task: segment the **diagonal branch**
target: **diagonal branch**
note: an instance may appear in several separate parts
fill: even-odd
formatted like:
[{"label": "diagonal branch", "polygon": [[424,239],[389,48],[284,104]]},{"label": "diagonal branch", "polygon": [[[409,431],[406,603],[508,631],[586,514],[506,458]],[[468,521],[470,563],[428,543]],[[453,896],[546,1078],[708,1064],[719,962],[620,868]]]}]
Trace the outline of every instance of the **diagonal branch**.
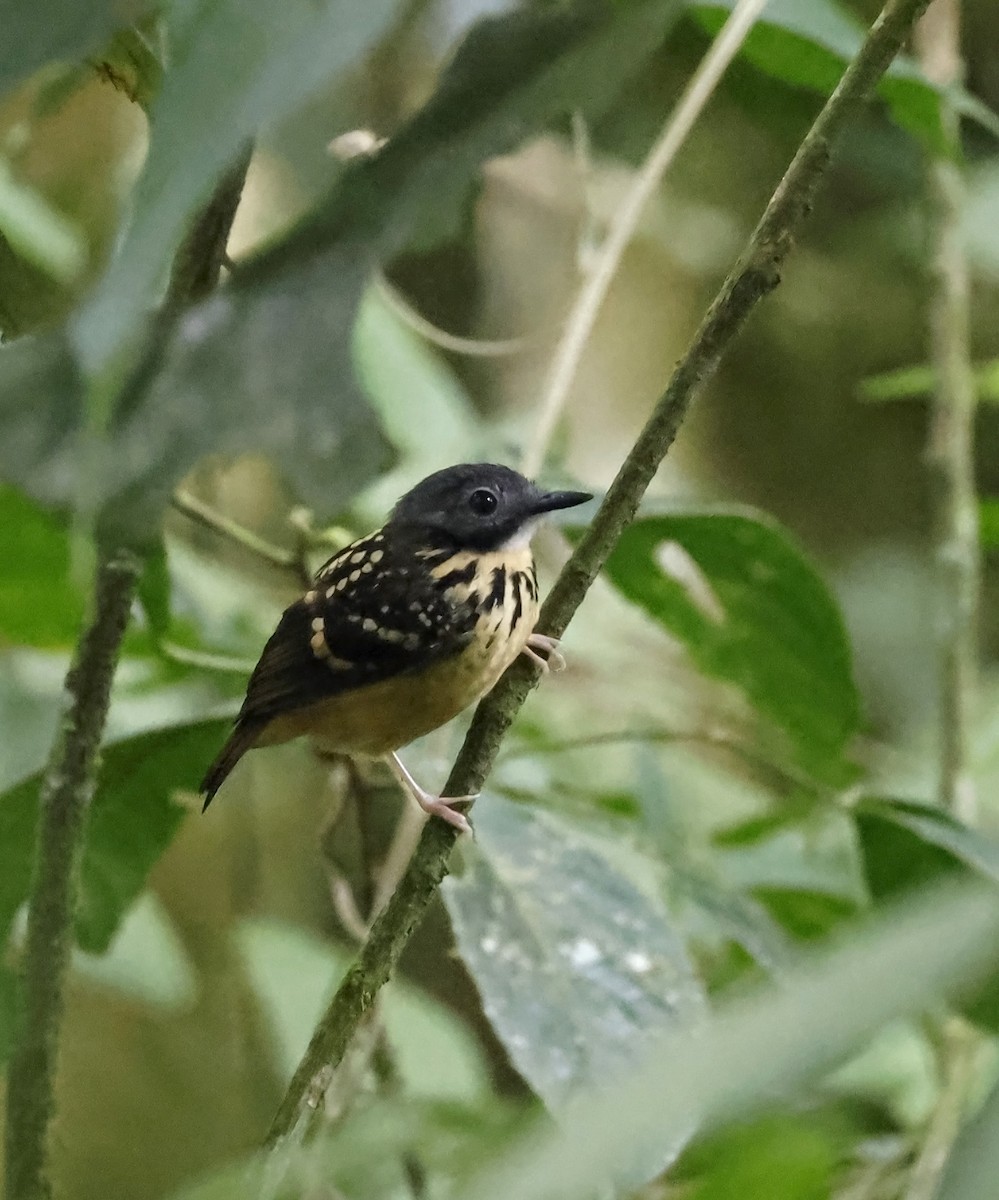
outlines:
[{"label": "diagonal branch", "polygon": [[[49,1129],[55,1109],[55,1077],[65,978],[68,967],[77,890],[76,877],[115,668],[142,565],[136,556],[125,550],[102,551],[96,574],[92,620],[79,642],[66,682],[66,711],[41,788],[34,868],[29,899],[27,936],[23,962],[24,1019],[9,1069],[5,1106],[5,1192],[6,1200],[48,1200],[52,1192],[48,1175]],[[185,307],[215,285],[248,164],[248,155],[221,182],[215,195],[194,223],[177,256],[167,297],[139,364],[118,395],[119,406],[136,402],[152,380],[171,323]]]},{"label": "diagonal branch", "polygon": [[[542,608],[538,628],[560,637],[626,526],[632,521],[647,487],[666,454],[697,390],[714,372],[722,356],[757,304],[778,284],[780,270],[828,165],[834,140],[875,87],[908,36],[929,0],[890,0],[798,150],[740,258],[722,286],[647,423],[607,493],[593,521],[573,551]],[[268,1132],[267,1144],[273,1146],[300,1134],[311,1082],[319,1071],[340,1061],[363,1015],[395,967],[404,947],[445,875],[456,832],[450,825],[430,820],[407,871],[323,1015]],[[478,792],[494,763],[502,739],[537,679],[537,669],[517,662],[478,707],[444,792],[457,795]]]}]

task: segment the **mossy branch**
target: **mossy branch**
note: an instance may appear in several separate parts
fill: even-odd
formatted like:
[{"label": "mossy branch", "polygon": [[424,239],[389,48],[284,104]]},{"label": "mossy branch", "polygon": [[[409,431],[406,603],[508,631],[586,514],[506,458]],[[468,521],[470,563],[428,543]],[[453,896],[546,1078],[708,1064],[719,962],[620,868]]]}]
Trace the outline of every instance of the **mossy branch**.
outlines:
[{"label": "mossy branch", "polygon": [[[79,641],[65,685],[66,713],[41,786],[34,869],[29,898],[27,935],[22,970],[23,1018],[9,1069],[5,1108],[5,1200],[48,1200],[52,1190],[49,1178],[49,1128],[54,1113],[57,1054],[77,895],[77,873],[116,664],[141,569],[139,558],[124,549],[102,551],[96,572],[91,621]],[[223,179],[216,194],[195,221],[176,258],[167,297],[139,366],[119,394],[119,405],[135,403],[152,380],[173,321],[185,306],[203,297],[216,280],[248,163],[248,155]]]},{"label": "mossy branch", "polygon": [[[735,267],[726,279],[589,527],[561,572],[541,611],[539,630],[560,637],[625,528],[633,520],[644,493],[672,443],[697,390],[708,379],[754,307],[779,283],[780,269],[811,206],[837,136],[872,91],[910,33],[929,0],[890,0],[799,148]],[[268,1132],[267,1144],[273,1146],[302,1131],[302,1119],[320,1099],[314,1082],[320,1073],[339,1063],[368,1007],[395,967],[406,944],[445,875],[456,832],[443,822],[430,820],[407,871],[321,1019]],[[479,705],[444,792],[459,795],[479,791],[493,765],[504,735],[537,680],[537,668],[519,661]]]},{"label": "mossy branch", "polygon": [[97,569],[93,617],[80,642],[65,684],[68,705],[41,789],[36,854],[29,909],[23,977],[23,1029],[10,1064],[6,1102],[6,1196],[11,1200],[37,1200],[50,1194],[46,1174],[47,1132],[54,1108],[54,1078],[59,1029],[63,1007],[63,982],[71,948],[76,887],[74,878],[86,814],[93,791],[97,758],[108,706],[112,679],[140,567],[136,557],[126,553],[103,559]]}]

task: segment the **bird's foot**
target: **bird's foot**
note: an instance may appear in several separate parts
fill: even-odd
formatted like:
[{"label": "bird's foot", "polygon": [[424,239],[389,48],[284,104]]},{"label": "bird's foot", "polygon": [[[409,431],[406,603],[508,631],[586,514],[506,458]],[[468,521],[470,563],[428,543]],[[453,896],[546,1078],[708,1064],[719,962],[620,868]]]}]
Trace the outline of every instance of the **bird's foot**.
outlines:
[{"label": "bird's foot", "polygon": [[414,798],[421,808],[429,815],[438,817],[454,827],[461,833],[472,833],[472,827],[466,815],[455,807],[470,805],[477,799],[477,794],[455,797],[442,797],[429,792],[420,786],[396,754],[392,753],[388,757],[389,766],[405,791]]},{"label": "bird's foot", "polygon": [[559,647],[559,640],[546,635],[535,632],[529,636],[523,652],[540,666],[544,673],[563,671],[566,666],[566,660]]}]

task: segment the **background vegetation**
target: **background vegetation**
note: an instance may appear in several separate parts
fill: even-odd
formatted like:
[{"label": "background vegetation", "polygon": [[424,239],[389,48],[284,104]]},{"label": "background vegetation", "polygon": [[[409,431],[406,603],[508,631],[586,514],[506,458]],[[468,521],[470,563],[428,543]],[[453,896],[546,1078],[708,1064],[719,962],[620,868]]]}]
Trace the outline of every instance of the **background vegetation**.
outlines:
[{"label": "background vegetation", "polygon": [[[0,51],[0,688],[0,1054],[14,1063],[7,1092],[47,1082],[28,1050],[36,1013],[26,930],[40,792],[55,815],[88,801],[49,749],[65,721],[62,683],[99,579],[128,621],[82,851],[46,1170],[60,1198],[599,1196],[868,1200],[992,1195],[999,1125],[996,987],[999,725],[990,552],[999,542],[996,401],[999,396],[999,13],[988,0],[937,1],[921,37],[849,124],[779,286],[732,345],[564,638],[569,671],[542,682],[503,741],[467,843],[337,1070],[304,1077],[317,1114],[259,1150],[326,1002],[418,844],[420,822],[377,768],[320,765],[301,744],[251,755],[204,817],[196,791],[274,619],[329,549],[377,524],[404,488],[440,465],[488,457],[604,494],[789,162],[877,12],[867,0],[770,0],[662,177],[647,163],[733,3],[630,0],[606,4],[168,0],[164,4],[5,0]],[[641,181],[653,187],[590,329],[577,307]],[[7,1111],[7,1200],[46,1194],[21,1164],[46,1098]],[[410,749],[421,780],[445,780],[468,720]],[[536,540],[546,589],[580,538],[587,510]],[[559,384],[575,329],[582,357]],[[100,728],[100,695],[82,705]]]}]

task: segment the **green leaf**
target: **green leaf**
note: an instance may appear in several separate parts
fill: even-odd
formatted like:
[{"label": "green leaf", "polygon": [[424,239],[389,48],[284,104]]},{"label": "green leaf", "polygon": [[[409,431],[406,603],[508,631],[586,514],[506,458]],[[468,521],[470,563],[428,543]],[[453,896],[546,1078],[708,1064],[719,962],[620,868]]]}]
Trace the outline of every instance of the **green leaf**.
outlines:
[{"label": "green leaf", "polygon": [[849,898],[834,893],[794,888],[758,887],[752,893],[771,915],[775,922],[794,938],[801,941],[812,941],[826,937],[841,923],[856,916],[858,912],[858,905]]},{"label": "green leaf", "polygon": [[86,247],[80,232],[71,221],[60,213],[34,188],[15,179],[6,160],[0,156],[0,233],[16,253],[59,283],[68,284],[79,276],[86,263]]},{"label": "green leaf", "polygon": [[83,615],[83,596],[71,577],[69,539],[61,523],[15,489],[0,486],[0,527],[4,532],[4,569],[0,579],[0,629],[5,642],[40,647],[70,645],[78,635]]},{"label": "green leaf", "polygon": [[5,1062],[14,1048],[16,1031],[19,1018],[19,992],[18,977],[0,961],[0,1063]]},{"label": "green leaf", "polygon": [[796,1200],[829,1200],[841,1158],[849,1149],[845,1130],[812,1115],[781,1114],[766,1116],[722,1131],[687,1151],[672,1176],[691,1200]]},{"label": "green leaf", "polygon": [[999,844],[965,825],[938,807],[907,801],[872,798],[860,801],[853,809],[868,883],[875,898],[884,899],[933,881],[958,867],[964,867],[989,880],[999,882]]},{"label": "green leaf", "polygon": [[999,548],[999,498],[991,497],[986,497],[979,500],[979,531],[982,544],[986,549],[994,549]]},{"label": "green leaf", "polygon": [[101,47],[118,27],[138,18],[152,6],[138,0],[87,0],[86,4],[75,0],[49,0],[44,4],[21,0],[0,0],[0,27],[4,31],[0,43],[0,94],[6,93],[19,82],[50,61],[78,61]]},{"label": "green leaf", "polygon": [[858,397],[863,401],[877,403],[930,396],[936,384],[936,373],[933,367],[928,365],[913,365],[869,376],[862,380],[857,390]]},{"label": "green leaf", "polygon": [[370,0],[361,6],[345,0],[285,0],[278,6],[270,0],[204,0],[186,8],[182,29],[173,28],[171,62],[150,112],[151,140],[146,162],[135,191],[133,219],[117,255],[76,324],[76,343],[89,370],[103,368],[136,334],[153,303],[171,255],[195,210],[206,201],[214,184],[258,131],[294,111],[325,82],[360,61],[386,29],[395,10],[395,0]]},{"label": "green leaf", "polygon": [[[848,62],[856,56],[868,31],[849,13],[831,0],[771,0],[739,53],[757,68],[780,81],[828,95],[834,90]],[[915,62],[905,56],[897,56],[879,83],[879,91],[897,123],[939,150],[946,145],[941,123],[941,93],[925,77]],[[697,19],[709,33],[716,34],[733,8],[735,0],[712,0],[708,3],[687,0]],[[962,112],[994,132],[999,128],[996,115],[962,89],[953,89],[952,98]]]},{"label": "green leaf", "polygon": [[852,675],[850,649],[837,605],[817,572],[776,522],[741,510],[678,513],[639,519],[625,532],[607,563],[606,571],[611,583],[680,641],[697,667],[707,676],[735,685],[763,718],[783,733],[794,761],[819,779],[839,784],[846,778],[845,750],[859,723],[859,702]]},{"label": "green leaf", "polygon": [[[80,947],[98,953],[107,947],[124,914],[141,891],[149,871],[172,838],[186,812],[172,800],[175,788],[196,789],[202,768],[217,751],[232,724],[227,720],[212,720],[178,725],[127,738],[106,748],[91,809],[81,873],[80,898],[76,927]],[[34,775],[0,795],[0,943],[5,939],[17,911],[27,898],[34,853],[38,796],[41,774]]]},{"label": "green leaf", "polygon": [[[869,402],[886,402],[907,399],[929,397],[936,387],[937,373],[931,365],[914,365],[869,376],[862,381],[858,389],[859,399]],[[981,402],[992,403],[999,402],[999,360],[990,360],[975,366],[974,372],[978,398]]]},{"label": "green leaf", "polygon": [[137,594],[151,632],[157,641],[167,636],[171,623],[170,598],[170,579],[165,546],[161,537],[151,549],[145,560]]},{"label": "green leaf", "polygon": [[[490,794],[476,811],[476,841],[464,874],[447,879],[442,888],[459,950],[479,989],[485,1012],[519,1072],[554,1112],[563,1111],[571,1094],[583,1086],[616,1078],[633,1065],[639,1048],[665,1029],[689,1028],[703,1019],[704,999],[680,939],[663,913],[565,824]],[[665,1123],[640,1172],[647,1180],[676,1153],[690,1125]]]}]

